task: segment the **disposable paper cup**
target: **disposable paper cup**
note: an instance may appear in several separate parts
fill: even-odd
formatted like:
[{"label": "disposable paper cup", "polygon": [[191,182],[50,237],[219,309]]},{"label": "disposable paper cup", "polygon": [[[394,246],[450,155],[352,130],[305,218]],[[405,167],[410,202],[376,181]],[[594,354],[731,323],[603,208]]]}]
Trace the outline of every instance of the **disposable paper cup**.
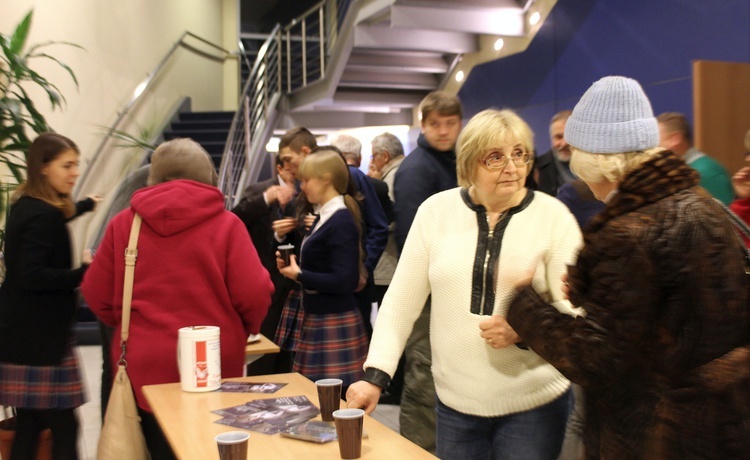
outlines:
[{"label": "disposable paper cup", "polygon": [[322,421],[334,421],[333,412],[340,409],[341,394],[343,381],[340,379],[322,379],[315,382],[317,389]]},{"label": "disposable paper cup", "polygon": [[284,260],[285,266],[289,266],[290,264],[290,257],[292,253],[293,255],[294,245],[290,244],[285,244],[287,245],[282,245],[277,248],[279,251],[282,259]]},{"label": "disposable paper cup", "polygon": [[219,434],[215,438],[219,453],[220,460],[247,460],[247,453],[248,441],[250,434],[243,431],[230,431]]},{"label": "disposable paper cup", "polygon": [[361,452],[363,423],[365,412],[361,409],[342,409],[333,412],[337,433],[340,455],[342,459],[356,459],[361,457]]}]

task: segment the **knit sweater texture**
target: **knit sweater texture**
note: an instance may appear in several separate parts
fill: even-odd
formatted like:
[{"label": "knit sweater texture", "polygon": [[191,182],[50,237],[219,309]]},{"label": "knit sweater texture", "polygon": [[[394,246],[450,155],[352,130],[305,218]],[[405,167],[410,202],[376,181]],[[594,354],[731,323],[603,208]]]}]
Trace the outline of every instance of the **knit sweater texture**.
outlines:
[{"label": "knit sweater texture", "polygon": [[[380,310],[365,369],[374,368],[393,375],[413,325],[429,295],[432,303],[430,334],[433,358],[432,367],[437,395],[444,404],[462,413],[485,417],[494,417],[533,409],[554,400],[568,389],[570,383],[556,370],[535,353],[512,345],[501,349],[493,349],[481,338],[479,324],[488,316],[471,313],[472,271],[476,257],[485,257],[477,252],[479,234],[478,217],[484,218],[463,200],[460,187],[433,195],[418,210],[393,279]],[[511,209],[504,219],[510,219],[503,234],[494,244],[501,244],[497,273],[493,314],[504,315],[515,294],[514,286],[528,270],[535,268],[533,286],[567,313],[575,313],[563,299],[561,277],[566,271],[566,264],[573,263],[581,243],[581,235],[574,217],[562,203],[549,196],[528,190],[529,196],[520,207]]]}]

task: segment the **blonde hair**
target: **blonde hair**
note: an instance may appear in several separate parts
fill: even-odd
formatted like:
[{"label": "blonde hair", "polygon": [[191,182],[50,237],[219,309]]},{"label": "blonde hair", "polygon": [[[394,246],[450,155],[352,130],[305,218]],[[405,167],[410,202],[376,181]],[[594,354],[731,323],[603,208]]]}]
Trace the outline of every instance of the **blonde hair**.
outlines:
[{"label": "blonde hair", "polygon": [[587,152],[571,146],[572,158],[571,156],[570,166],[573,173],[585,182],[594,183],[600,183],[605,182],[616,183],[620,181],[626,174],[639,166],[643,163],[652,159],[665,150],[660,147],[658,147],[639,152],[628,152],[612,154],[599,154]]},{"label": "blonde hair", "polygon": [[[478,113],[469,121],[459,136],[456,147],[456,158],[458,182],[461,187],[468,187],[473,185],[479,163],[488,149],[508,142],[521,143],[526,151],[534,158],[533,134],[527,123],[511,110],[503,110],[489,109]],[[526,165],[528,174],[533,170],[533,160]]]},{"label": "blonde hair", "polygon": [[750,128],[746,133],[745,135],[744,142],[745,147],[748,152],[750,152]]},{"label": "blonde hair", "polygon": [[300,179],[307,180],[311,178],[317,178],[330,181],[336,192],[343,196],[346,207],[352,215],[357,226],[360,258],[359,269],[360,276],[366,276],[367,272],[364,266],[365,253],[362,244],[362,217],[359,205],[352,192],[348,166],[340,150],[333,146],[321,146],[315,148],[311,153],[307,155],[299,166],[298,173]]}]

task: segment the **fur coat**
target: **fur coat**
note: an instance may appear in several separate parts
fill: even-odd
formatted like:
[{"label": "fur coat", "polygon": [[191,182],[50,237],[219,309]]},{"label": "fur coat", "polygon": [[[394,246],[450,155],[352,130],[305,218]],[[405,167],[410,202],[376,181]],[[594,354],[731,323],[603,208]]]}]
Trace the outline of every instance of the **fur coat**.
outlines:
[{"label": "fur coat", "polygon": [[527,345],[585,390],[586,421],[584,439],[588,459],[621,459],[750,458],[750,314],[748,308],[748,277],[742,247],[728,218],[706,191],[698,187],[698,174],[672,153],[664,151],[627,174],[604,211],[585,229],[584,244],[576,265],[569,270],[570,302],[585,309],[585,315],[574,317],[561,314],[528,286],[520,288],[509,310],[508,321]]}]

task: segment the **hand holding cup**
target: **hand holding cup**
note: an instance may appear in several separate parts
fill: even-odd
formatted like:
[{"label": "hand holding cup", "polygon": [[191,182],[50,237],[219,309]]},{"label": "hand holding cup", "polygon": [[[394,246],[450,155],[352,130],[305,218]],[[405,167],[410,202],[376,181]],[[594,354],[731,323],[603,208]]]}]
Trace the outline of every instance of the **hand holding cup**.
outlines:
[{"label": "hand holding cup", "polygon": [[276,257],[277,267],[282,275],[293,280],[297,281],[297,277],[298,277],[301,270],[297,263],[296,259],[296,255],[290,253],[288,256],[288,261],[286,261],[284,255],[282,255],[282,252],[277,250],[276,253]]}]

